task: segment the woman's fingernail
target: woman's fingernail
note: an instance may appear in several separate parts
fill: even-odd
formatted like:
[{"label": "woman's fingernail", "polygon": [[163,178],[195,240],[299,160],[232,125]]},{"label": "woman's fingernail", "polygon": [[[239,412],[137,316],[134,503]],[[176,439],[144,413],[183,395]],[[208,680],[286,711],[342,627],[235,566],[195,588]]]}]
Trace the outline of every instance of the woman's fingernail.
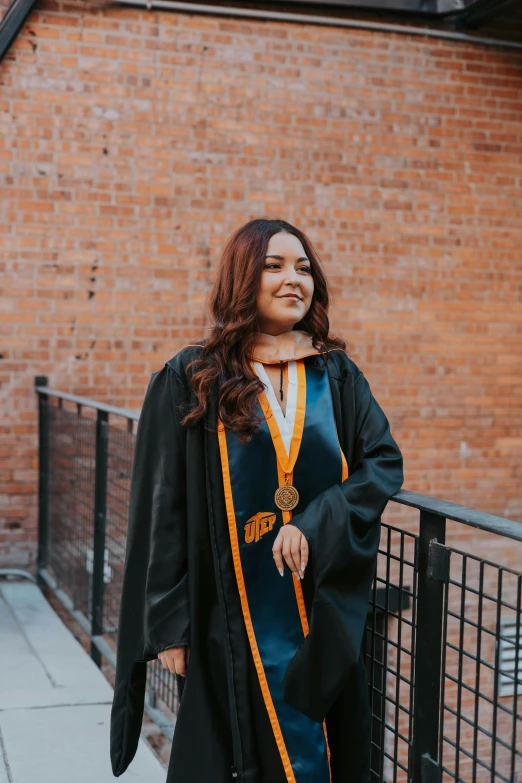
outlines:
[{"label": "woman's fingernail", "polygon": [[284,571],[283,569],[279,569],[279,572],[282,577],[284,575]]}]

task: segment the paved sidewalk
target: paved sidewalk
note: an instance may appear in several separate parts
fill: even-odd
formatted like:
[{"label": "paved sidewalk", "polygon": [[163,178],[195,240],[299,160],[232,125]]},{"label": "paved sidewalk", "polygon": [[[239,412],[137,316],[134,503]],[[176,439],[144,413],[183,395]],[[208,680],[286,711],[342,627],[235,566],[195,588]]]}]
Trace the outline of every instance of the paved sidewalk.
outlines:
[{"label": "paved sidewalk", "polygon": [[113,783],[117,780],[139,783],[165,783],[166,770],[145,740],[141,739],[137,754],[126,772],[116,780],[112,773],[109,754],[110,707],[113,691],[104,676],[50,606],[37,586],[27,581],[10,582],[0,581],[0,783]]}]

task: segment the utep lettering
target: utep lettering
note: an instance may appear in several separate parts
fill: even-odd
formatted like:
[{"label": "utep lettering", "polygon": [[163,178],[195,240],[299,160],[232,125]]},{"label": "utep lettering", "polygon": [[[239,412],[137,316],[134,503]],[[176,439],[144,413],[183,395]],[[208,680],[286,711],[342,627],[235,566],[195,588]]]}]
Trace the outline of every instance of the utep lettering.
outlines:
[{"label": "utep lettering", "polygon": [[271,512],[259,512],[251,517],[245,525],[245,543],[257,542],[266,533],[272,529],[276,520],[276,514]]}]

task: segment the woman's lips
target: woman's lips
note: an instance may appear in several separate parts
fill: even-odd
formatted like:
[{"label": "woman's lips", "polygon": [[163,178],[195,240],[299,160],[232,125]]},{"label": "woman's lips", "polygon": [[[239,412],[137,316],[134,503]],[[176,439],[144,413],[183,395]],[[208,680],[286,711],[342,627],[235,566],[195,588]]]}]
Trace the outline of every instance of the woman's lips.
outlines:
[{"label": "woman's lips", "polygon": [[292,295],[288,294],[290,295],[284,295],[279,298],[285,298],[290,299],[296,301],[301,301],[301,298],[296,295]]}]

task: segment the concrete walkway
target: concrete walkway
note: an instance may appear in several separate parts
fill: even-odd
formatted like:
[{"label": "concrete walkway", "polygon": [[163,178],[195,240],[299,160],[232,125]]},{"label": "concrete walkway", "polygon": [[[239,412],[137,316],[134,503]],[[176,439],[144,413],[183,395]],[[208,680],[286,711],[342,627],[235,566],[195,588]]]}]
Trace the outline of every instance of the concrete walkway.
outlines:
[{"label": "concrete walkway", "polygon": [[[0,580],[0,783],[114,783],[109,754],[110,709],[114,691],[101,672],[50,606],[37,586],[27,581],[8,582]],[[165,783],[166,770],[145,740],[141,739],[136,756],[126,772],[117,780],[139,783]]]}]

